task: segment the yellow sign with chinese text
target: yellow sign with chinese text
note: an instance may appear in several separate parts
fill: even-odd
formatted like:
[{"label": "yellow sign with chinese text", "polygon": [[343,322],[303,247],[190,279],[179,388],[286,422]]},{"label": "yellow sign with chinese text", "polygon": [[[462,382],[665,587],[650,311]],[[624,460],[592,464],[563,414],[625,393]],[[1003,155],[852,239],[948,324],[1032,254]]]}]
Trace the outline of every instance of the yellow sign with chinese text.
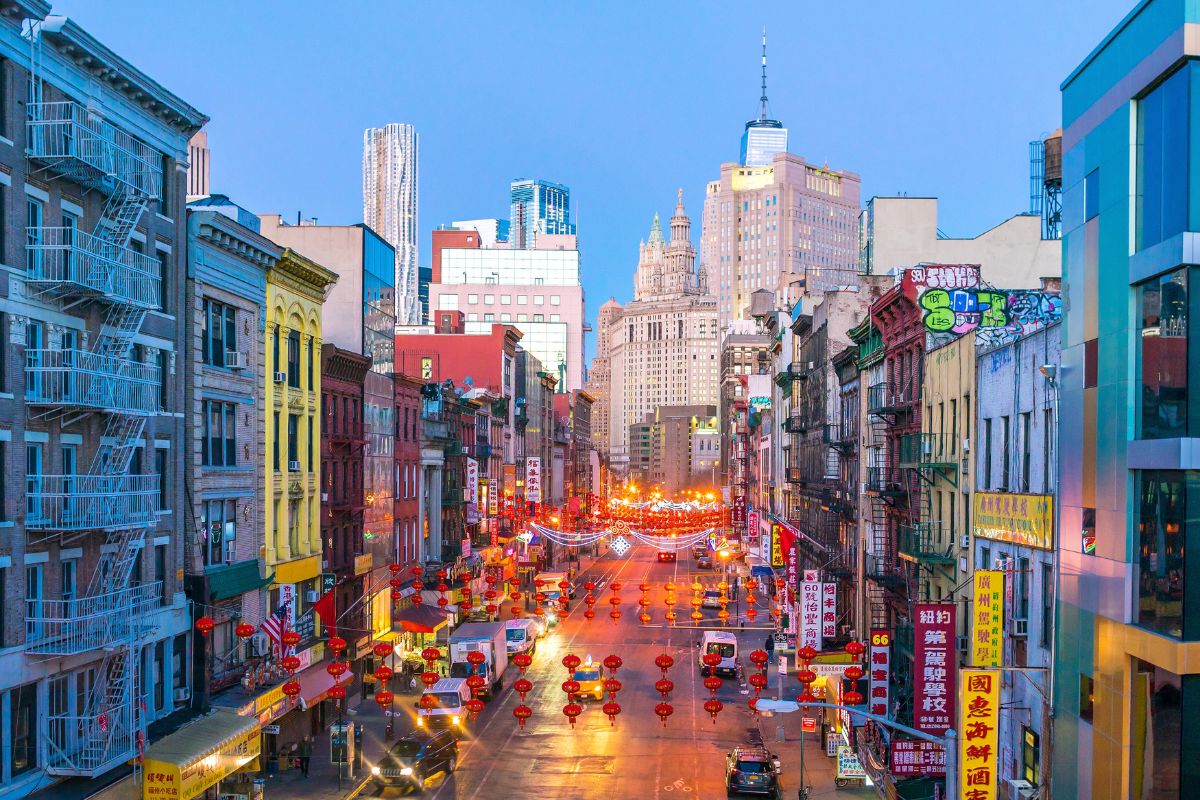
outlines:
[{"label": "yellow sign with chinese text", "polygon": [[981,538],[1005,542],[1045,550],[1054,550],[1053,515],[1053,496],[1028,494],[981,492],[976,492],[973,501],[973,521],[974,535]]},{"label": "yellow sign with chinese text", "polygon": [[962,690],[959,763],[961,771],[959,800],[997,800],[998,742],[998,729],[1000,698],[1000,674],[994,671],[966,669],[961,672]]},{"label": "yellow sign with chinese text", "polygon": [[974,575],[974,607],[972,612],[971,643],[971,665],[978,667],[999,667],[1002,663],[1002,637],[1003,619],[1004,573],[998,570],[977,570]]},{"label": "yellow sign with chinese text", "polygon": [[785,566],[782,544],[781,527],[778,523],[772,523],[770,528],[771,534],[771,567],[781,567]]},{"label": "yellow sign with chinese text", "polygon": [[255,725],[212,748],[175,759],[164,753],[163,759],[147,757],[143,764],[143,800],[191,800],[233,773],[259,755],[261,742],[260,729]]}]

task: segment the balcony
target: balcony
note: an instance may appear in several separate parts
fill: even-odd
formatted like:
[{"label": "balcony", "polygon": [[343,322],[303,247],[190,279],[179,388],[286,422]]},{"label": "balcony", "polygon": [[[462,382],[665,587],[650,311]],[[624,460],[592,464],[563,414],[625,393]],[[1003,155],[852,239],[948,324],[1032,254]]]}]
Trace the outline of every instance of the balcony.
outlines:
[{"label": "balcony", "polygon": [[53,172],[87,187],[109,194],[121,191],[149,198],[160,196],[162,182],[161,159],[153,148],[95,114],[81,104],[71,101],[29,103],[27,109],[27,154],[32,159],[46,165]]},{"label": "balcony", "polygon": [[444,443],[449,441],[451,437],[450,423],[440,417],[440,415],[435,416],[422,414],[420,432],[423,439],[439,441]]},{"label": "balcony", "polygon": [[913,407],[916,401],[916,392],[911,384],[896,382],[881,382],[868,387],[867,404],[869,413],[879,415],[896,415]]},{"label": "balcony", "polygon": [[942,526],[936,523],[921,523],[916,525],[901,525],[898,530],[898,550],[900,557],[912,562],[931,564],[953,564],[955,559],[952,553],[953,544],[947,540],[943,545]]},{"label": "balcony", "polygon": [[875,494],[884,497],[896,497],[907,494],[907,488],[903,482],[898,481],[894,471],[886,467],[874,466],[867,467],[866,488],[867,493]]},{"label": "balcony", "polygon": [[130,636],[130,626],[141,625],[145,615],[162,605],[162,581],[134,586],[114,592],[72,600],[26,600],[26,653],[40,655],[69,656],[109,646]]},{"label": "balcony", "polygon": [[25,525],[27,531],[59,532],[126,529],[152,526],[156,522],[160,493],[159,476],[152,474],[135,475],[32,475],[27,478]]},{"label": "balcony", "polygon": [[799,434],[807,432],[809,426],[808,415],[801,412],[793,412],[783,420],[782,425],[784,431],[793,434]]},{"label": "balcony", "polygon": [[45,405],[97,410],[119,410],[125,413],[153,414],[160,410],[161,369],[155,366],[76,349],[58,350],[36,349],[26,351],[26,402],[31,405]]},{"label": "balcony", "polygon": [[954,440],[949,434],[931,433],[906,434],[900,438],[898,456],[900,465],[907,468],[936,467],[956,468],[956,454],[954,450]]},{"label": "balcony", "polygon": [[890,555],[864,554],[864,570],[866,578],[884,586],[899,587],[906,583],[906,578],[900,567]]},{"label": "balcony", "polygon": [[790,466],[786,468],[786,482],[790,484],[798,484],[805,483],[805,477],[803,468]]},{"label": "balcony", "polygon": [[70,227],[31,227],[26,229],[26,278],[32,294],[47,294],[62,297],[87,297],[152,309],[159,308],[161,278],[159,262],[152,257],[105,241],[100,238]]}]

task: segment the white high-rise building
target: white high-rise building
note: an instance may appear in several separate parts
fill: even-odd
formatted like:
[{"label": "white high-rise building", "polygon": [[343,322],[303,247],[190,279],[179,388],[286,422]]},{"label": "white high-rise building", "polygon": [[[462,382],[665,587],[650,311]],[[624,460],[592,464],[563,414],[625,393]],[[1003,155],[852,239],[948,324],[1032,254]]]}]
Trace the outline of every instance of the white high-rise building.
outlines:
[{"label": "white high-rise building", "polygon": [[413,125],[404,123],[391,123],[381,128],[368,128],[364,134],[363,161],[363,214],[365,223],[395,248],[395,311],[398,324],[420,324],[420,304],[418,298],[418,161],[419,137]]}]

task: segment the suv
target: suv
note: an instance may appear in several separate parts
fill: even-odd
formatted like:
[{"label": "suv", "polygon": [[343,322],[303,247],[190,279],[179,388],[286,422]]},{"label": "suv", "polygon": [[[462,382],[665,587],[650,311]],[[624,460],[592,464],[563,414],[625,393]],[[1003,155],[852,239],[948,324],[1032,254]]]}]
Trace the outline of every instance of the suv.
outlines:
[{"label": "suv", "polygon": [[458,742],[451,731],[444,730],[432,731],[417,729],[400,738],[371,769],[371,776],[376,789],[381,790],[385,787],[408,787],[420,792],[428,778],[439,772],[444,772],[448,775],[455,771],[458,758]]},{"label": "suv", "polygon": [[732,797],[744,794],[762,796],[779,800],[782,796],[778,777],[782,769],[778,757],[761,746],[746,745],[736,747],[727,755],[725,783],[728,797]]}]

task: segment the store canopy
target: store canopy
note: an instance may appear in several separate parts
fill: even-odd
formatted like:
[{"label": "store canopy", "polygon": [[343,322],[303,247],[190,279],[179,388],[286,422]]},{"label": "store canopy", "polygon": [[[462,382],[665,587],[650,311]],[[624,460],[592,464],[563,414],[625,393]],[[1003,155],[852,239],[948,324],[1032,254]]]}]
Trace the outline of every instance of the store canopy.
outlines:
[{"label": "store canopy", "polygon": [[211,600],[216,601],[228,599],[262,588],[273,581],[273,575],[260,578],[258,560],[252,559],[235,563],[210,567],[204,571],[208,581]]},{"label": "store canopy", "polygon": [[[300,686],[299,702],[302,709],[306,709],[322,701],[335,684],[335,678],[326,670],[327,664],[323,662],[310,667],[299,674],[298,679]],[[354,679],[353,671],[348,671],[342,677],[340,684],[349,691]]]},{"label": "store canopy", "polygon": [[143,775],[143,800],[191,800],[259,755],[261,740],[258,721],[225,709],[219,709],[154,743],[144,754]]},{"label": "store canopy", "polygon": [[398,625],[402,631],[417,633],[433,633],[440,628],[448,624],[448,616],[439,609],[424,605],[407,607],[396,612],[393,617],[394,626]]}]

